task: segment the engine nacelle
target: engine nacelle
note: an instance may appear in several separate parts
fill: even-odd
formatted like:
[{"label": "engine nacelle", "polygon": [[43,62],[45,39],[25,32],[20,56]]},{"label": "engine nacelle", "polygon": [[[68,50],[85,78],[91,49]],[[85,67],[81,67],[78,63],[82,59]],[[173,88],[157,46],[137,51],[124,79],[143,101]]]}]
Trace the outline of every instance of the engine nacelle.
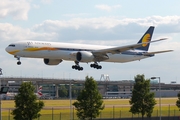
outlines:
[{"label": "engine nacelle", "polygon": [[94,56],[91,52],[85,51],[79,51],[81,52],[77,52],[76,56],[76,60],[80,62],[92,62],[94,60]]},{"label": "engine nacelle", "polygon": [[46,59],[45,57],[44,62],[46,65],[57,65],[62,62],[62,59]]}]

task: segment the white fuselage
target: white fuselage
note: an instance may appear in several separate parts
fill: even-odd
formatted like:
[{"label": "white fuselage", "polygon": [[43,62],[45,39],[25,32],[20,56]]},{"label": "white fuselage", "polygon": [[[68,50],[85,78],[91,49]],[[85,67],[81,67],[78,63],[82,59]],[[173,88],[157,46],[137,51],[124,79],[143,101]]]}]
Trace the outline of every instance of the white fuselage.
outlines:
[{"label": "white fuselage", "polygon": [[[105,49],[114,47],[116,46],[104,46],[96,45],[78,44],[67,43],[53,42],[35,41],[22,41],[14,43],[13,43],[9,45],[6,49],[7,52],[15,56],[21,57],[36,58],[58,59],[64,60],[75,61],[76,61],[76,53],[80,51],[86,51],[91,52],[97,50]],[[142,54],[140,53],[144,53],[144,51],[134,50],[130,50],[120,53],[117,54],[107,53],[108,59],[103,61],[106,62],[128,62],[143,59],[151,56],[145,56]],[[94,62],[96,61],[92,61],[90,62]]]}]

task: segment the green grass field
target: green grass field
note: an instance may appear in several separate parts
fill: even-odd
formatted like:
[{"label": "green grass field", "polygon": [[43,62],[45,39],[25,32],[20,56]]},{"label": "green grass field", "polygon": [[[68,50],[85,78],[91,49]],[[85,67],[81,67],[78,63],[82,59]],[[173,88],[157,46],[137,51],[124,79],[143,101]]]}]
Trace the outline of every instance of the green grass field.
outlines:
[{"label": "green grass field", "polygon": [[[66,120],[70,118],[70,101],[68,100],[43,100],[45,104],[45,106],[43,110],[41,112],[42,115],[40,119],[47,120]],[[129,111],[130,108],[129,103],[129,99],[104,99],[105,109],[104,109],[99,117],[102,118],[113,118],[128,117],[132,117],[132,115]],[[175,104],[177,100],[177,98],[162,98],[161,100],[161,104],[162,116],[168,116],[166,115],[172,116],[180,114],[179,110],[178,109]],[[9,118],[9,120],[13,118],[12,117],[10,113],[11,111],[14,107],[14,101],[12,100],[3,100],[2,103],[2,116],[7,119]],[[157,104],[154,109],[153,114],[153,116],[158,116],[159,103],[159,99],[157,98],[156,100]],[[73,109],[73,118],[77,119],[75,112],[76,112],[74,108]],[[74,101],[76,100],[72,100],[72,104]],[[133,117],[138,117],[138,115],[137,115]]]}]

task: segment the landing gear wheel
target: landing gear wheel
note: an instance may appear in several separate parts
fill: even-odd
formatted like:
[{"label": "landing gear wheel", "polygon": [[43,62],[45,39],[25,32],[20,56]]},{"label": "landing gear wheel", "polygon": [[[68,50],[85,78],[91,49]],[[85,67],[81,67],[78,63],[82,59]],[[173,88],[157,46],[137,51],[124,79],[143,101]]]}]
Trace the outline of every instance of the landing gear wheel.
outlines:
[{"label": "landing gear wheel", "polygon": [[21,65],[21,62],[19,61],[18,60],[17,65]]},{"label": "landing gear wheel", "polygon": [[83,70],[83,67],[77,66],[78,65],[73,65],[72,68],[73,69],[81,71]]},{"label": "landing gear wheel", "polygon": [[94,67],[94,64],[91,64],[90,67]]},{"label": "landing gear wheel", "polygon": [[18,62],[17,61],[17,65],[21,65],[20,57],[15,55],[14,57],[17,58]]},{"label": "landing gear wheel", "polygon": [[75,65],[74,66],[73,64],[72,69],[75,69]]},{"label": "landing gear wheel", "polygon": [[79,67],[78,71],[79,70],[82,71],[83,69],[83,67]]},{"label": "landing gear wheel", "polygon": [[102,69],[102,66],[98,66],[97,70],[98,69]]},{"label": "landing gear wheel", "polygon": [[75,61],[75,64],[77,65],[73,65],[72,68],[73,69],[81,71],[84,70],[82,69],[84,68],[79,66],[79,62]]},{"label": "landing gear wheel", "polygon": [[98,69],[102,69],[102,66],[101,66],[96,63],[92,64],[91,63],[90,67]]}]

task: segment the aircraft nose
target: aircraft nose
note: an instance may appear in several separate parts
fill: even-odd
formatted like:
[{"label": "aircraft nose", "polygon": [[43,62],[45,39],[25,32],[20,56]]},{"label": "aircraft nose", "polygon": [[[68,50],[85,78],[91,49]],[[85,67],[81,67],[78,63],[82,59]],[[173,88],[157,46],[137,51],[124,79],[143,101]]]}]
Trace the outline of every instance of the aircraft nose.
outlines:
[{"label": "aircraft nose", "polygon": [[7,47],[5,48],[6,52],[9,52],[9,47]]},{"label": "aircraft nose", "polygon": [[10,50],[9,46],[5,48],[5,50],[7,53],[12,54],[11,52],[11,48]]}]

